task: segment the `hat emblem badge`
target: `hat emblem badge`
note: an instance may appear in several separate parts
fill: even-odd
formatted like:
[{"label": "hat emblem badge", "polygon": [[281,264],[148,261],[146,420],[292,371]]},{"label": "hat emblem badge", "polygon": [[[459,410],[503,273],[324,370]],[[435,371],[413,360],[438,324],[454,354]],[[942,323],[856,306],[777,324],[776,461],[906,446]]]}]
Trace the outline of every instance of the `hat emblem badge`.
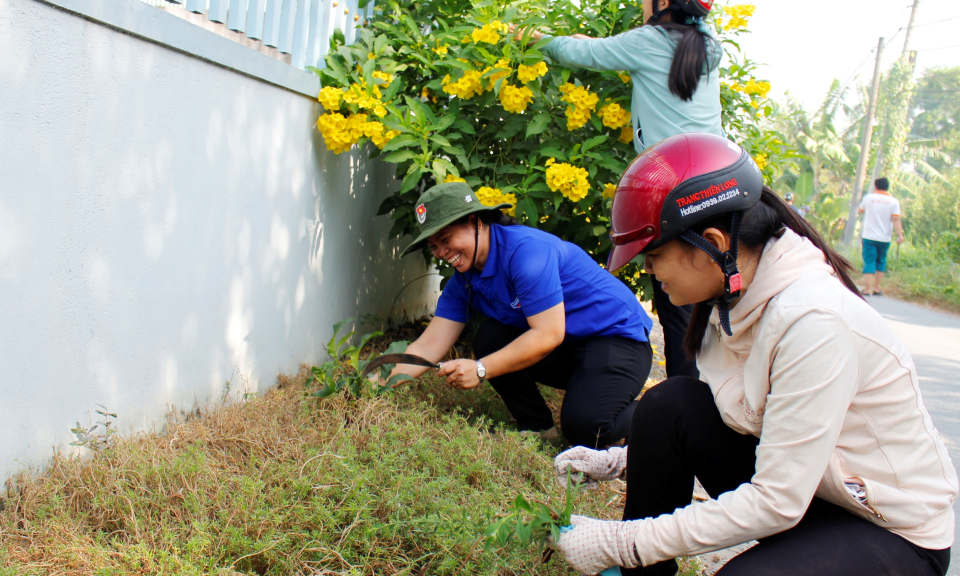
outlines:
[{"label": "hat emblem badge", "polygon": [[417,219],[420,224],[425,224],[427,210],[424,204],[419,204],[415,209]]}]

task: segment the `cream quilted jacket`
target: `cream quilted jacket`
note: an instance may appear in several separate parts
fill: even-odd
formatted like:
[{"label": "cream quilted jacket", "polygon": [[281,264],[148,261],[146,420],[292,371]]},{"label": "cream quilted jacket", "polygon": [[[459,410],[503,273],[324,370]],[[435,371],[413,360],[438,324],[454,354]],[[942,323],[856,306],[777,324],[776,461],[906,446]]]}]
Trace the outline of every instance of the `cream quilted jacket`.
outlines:
[{"label": "cream quilted jacket", "polygon": [[[830,501],[927,549],[950,548],[954,538],[954,515],[952,504],[958,493],[958,479],[945,446],[924,407],[913,360],[880,315],[865,302],[843,286],[814,244],[787,229],[781,238],[771,240],[764,249],[753,281],[730,314],[733,336],[719,335],[716,309],[697,362],[703,378],[711,388],[725,423],[738,432],[758,436],[756,473],[751,482],[708,502],[700,502],[641,523],[635,543],[644,565],[679,556],[699,554],[775,534],[795,526],[814,496]],[[867,503],[861,503],[845,489],[845,481],[865,486]]]}]

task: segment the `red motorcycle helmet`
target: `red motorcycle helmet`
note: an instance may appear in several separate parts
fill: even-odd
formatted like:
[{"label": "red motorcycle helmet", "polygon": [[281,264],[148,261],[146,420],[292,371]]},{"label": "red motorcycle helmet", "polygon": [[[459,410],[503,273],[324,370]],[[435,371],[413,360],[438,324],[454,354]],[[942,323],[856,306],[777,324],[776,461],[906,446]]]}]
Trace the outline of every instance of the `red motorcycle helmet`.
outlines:
[{"label": "red motorcycle helmet", "polygon": [[606,265],[610,271],[619,269],[639,254],[656,248],[676,238],[699,222],[723,213],[746,210],[760,200],[763,183],[761,172],[749,154],[739,146],[721,136],[699,133],[687,133],[668,138],[648,148],[629,165],[618,184],[612,207],[610,234],[613,246]]},{"label": "red motorcycle helmet", "polygon": [[708,15],[712,8],[715,0],[675,0],[680,6],[682,11],[691,15],[704,17]]},{"label": "red motorcycle helmet", "polygon": [[[739,297],[742,283],[737,266],[737,255],[740,219],[745,211],[761,200],[763,182],[761,171],[749,154],[739,146],[721,136],[699,133],[688,133],[667,138],[645,150],[628,166],[617,187],[612,206],[610,235],[613,245],[606,267],[612,272],[625,265],[639,254],[652,250],[674,239],[679,238],[706,252],[720,267],[725,276],[726,292],[718,301],[724,330],[729,334],[728,304]],[[699,223],[725,213],[731,214],[731,249],[723,253],[691,229]]]},{"label": "red motorcycle helmet", "polygon": [[672,0],[670,5],[661,11],[658,7],[658,0],[654,0],[654,7],[652,17],[653,22],[658,22],[663,15],[674,12],[682,12],[690,16],[702,18],[707,16],[711,10],[714,4],[714,0]]}]

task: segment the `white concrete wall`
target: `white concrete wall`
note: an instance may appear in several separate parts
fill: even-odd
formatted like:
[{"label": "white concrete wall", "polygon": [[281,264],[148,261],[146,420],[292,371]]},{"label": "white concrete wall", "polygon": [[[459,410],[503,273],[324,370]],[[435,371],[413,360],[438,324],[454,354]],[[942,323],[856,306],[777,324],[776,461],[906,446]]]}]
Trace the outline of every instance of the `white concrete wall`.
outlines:
[{"label": "white concrete wall", "polygon": [[[89,423],[98,402],[118,413],[121,431],[141,430],[161,425],[166,412],[221,398],[227,380],[235,393],[273,385],[279,372],[296,372],[299,363],[323,360],[322,348],[336,320],[360,314],[384,314],[405,282],[426,272],[421,257],[398,261],[398,244],[386,239],[391,220],[373,215],[391,183],[391,166],[369,162],[358,152],[336,156],[326,151],[313,124],[319,109],[315,100],[90,21],[35,0],[0,0],[0,475],[43,462],[53,447],[67,445],[74,422]],[[398,309],[412,315],[431,311],[438,288],[434,277],[406,289]]]}]

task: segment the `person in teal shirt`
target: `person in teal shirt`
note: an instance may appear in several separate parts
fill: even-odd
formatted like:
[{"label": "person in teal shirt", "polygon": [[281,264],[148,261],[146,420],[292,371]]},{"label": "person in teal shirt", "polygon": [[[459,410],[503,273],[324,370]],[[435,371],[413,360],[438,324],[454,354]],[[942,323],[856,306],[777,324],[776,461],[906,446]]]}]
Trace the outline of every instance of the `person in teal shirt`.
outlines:
[{"label": "person in teal shirt", "polygon": [[[608,38],[591,38],[581,34],[555,38],[541,50],[554,62],[565,67],[629,72],[632,82],[632,123],[636,153],[662,140],[681,133],[698,132],[724,136],[721,124],[719,65],[723,54],[722,46],[702,22],[713,4],[713,0],[643,0],[645,25]],[[685,375],[698,378],[695,361],[687,357],[682,344],[693,307],[673,305],[656,280],[652,278],[655,305],[664,330],[666,369],[668,377]],[[551,37],[533,30],[531,41]]]}]

